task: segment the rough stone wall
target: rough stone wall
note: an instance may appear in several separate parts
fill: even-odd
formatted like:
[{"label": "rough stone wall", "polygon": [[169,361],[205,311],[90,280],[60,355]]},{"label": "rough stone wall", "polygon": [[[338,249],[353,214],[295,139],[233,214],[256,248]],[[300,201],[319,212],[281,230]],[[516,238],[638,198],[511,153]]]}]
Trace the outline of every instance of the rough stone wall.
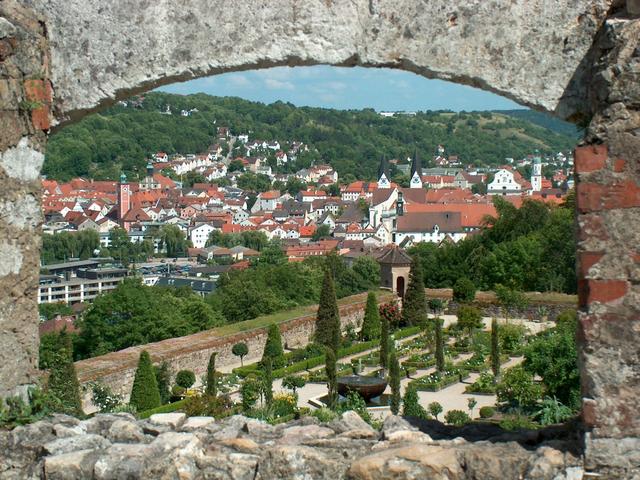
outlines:
[{"label": "rough stone wall", "polygon": [[34,383],[38,352],[37,335],[38,315],[36,301],[38,278],[41,215],[39,176],[49,123],[52,92],[49,80],[49,57],[47,51],[46,30],[43,19],[17,1],[7,0],[0,3],[0,398],[12,393],[24,393],[27,385]]},{"label": "rough stone wall", "polygon": [[129,414],[101,414],[83,421],[62,415],[9,431],[0,431],[0,476],[4,479],[86,479],[241,480],[399,480],[406,479],[489,480],[577,480],[587,477],[573,439],[560,431],[506,432],[493,425],[473,425],[460,428],[446,427],[434,421],[420,423],[421,431],[400,417],[388,416],[380,430],[374,429],[351,410],[331,422],[321,424],[314,418],[308,417],[275,426],[238,415],[219,420],[208,417],[186,417],[184,413],[157,414],[144,421],[137,421]]},{"label": "rough stone wall", "polygon": [[629,12],[621,10],[606,22],[592,49],[592,80],[589,91],[593,114],[584,146],[576,149],[577,198],[579,233],[578,267],[579,281],[581,363],[583,384],[583,420],[589,431],[586,436],[587,459],[592,464],[611,468],[614,476],[633,468],[640,469],[640,416],[640,350],[637,345],[640,334],[640,233],[640,20],[629,15],[639,2],[629,2]]},{"label": "rough stone wall", "polygon": [[[76,362],[76,368],[80,383],[84,385],[95,380],[108,386],[115,392],[128,399],[133,382],[139,356],[142,350],[148,350],[155,364],[167,360],[174,376],[179,370],[185,369],[193,371],[199,379],[206,374],[206,370],[211,353],[217,352],[216,363],[218,368],[238,363],[239,359],[231,351],[234,344],[241,342],[247,343],[249,350],[248,358],[260,358],[267,338],[267,327],[249,330],[236,334],[219,337],[213,335],[211,330],[187,336],[129,348],[124,350],[93,358]],[[315,329],[315,315],[311,314],[293,319],[279,325],[283,343],[292,348],[306,345],[310,341]],[[362,294],[354,298],[355,302],[340,307],[341,322],[343,330],[350,324],[356,327],[360,326],[363,317],[366,303]],[[84,399],[86,410],[92,411],[88,391]],[[386,295],[380,298],[381,302],[388,301],[394,296]]]},{"label": "rough stone wall", "polygon": [[568,116],[579,110],[584,99],[580,84],[572,81],[599,28],[614,0],[428,0],[354,0],[350,1],[242,0],[230,4],[224,0],[159,0],[155,2],[134,0],[24,0],[45,16],[51,43],[53,83],[56,89],[55,104],[57,121],[73,119],[104,104],[159,85],[222,72],[280,65],[302,65],[315,64],[385,66],[412,71],[425,76],[451,80],[492,90],[522,103]]}]

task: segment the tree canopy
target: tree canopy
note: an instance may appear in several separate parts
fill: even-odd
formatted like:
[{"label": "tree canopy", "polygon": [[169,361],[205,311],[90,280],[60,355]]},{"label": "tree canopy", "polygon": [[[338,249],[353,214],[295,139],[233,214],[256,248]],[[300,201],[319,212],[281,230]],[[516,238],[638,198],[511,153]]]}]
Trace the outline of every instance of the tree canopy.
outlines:
[{"label": "tree canopy", "polygon": [[465,276],[480,290],[492,290],[497,285],[503,285],[515,291],[556,291],[575,294],[577,288],[575,271],[576,247],[574,209],[571,202],[556,206],[534,200],[525,200],[519,209],[497,195],[494,200],[497,212],[497,217],[487,219],[487,228],[482,229],[480,233],[458,242],[439,246],[429,243],[418,243],[408,251],[421,262],[426,287],[431,288],[453,287],[458,279]]},{"label": "tree canopy", "polygon": [[138,278],[127,278],[114,290],[95,299],[78,323],[80,330],[78,346],[78,356],[83,357],[94,356],[140,344],[181,336],[224,324],[222,316],[196,295],[191,293],[187,296],[178,293],[175,289],[144,286]]}]

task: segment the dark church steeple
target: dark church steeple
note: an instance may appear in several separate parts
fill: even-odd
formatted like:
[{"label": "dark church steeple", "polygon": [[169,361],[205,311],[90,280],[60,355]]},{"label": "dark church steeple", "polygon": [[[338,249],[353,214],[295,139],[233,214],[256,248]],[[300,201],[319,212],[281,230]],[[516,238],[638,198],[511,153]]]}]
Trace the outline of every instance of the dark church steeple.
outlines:
[{"label": "dark church steeple", "polygon": [[388,165],[385,156],[383,155],[380,162],[378,170],[378,188],[390,188],[390,179],[388,169]]},{"label": "dark church steeple", "polygon": [[416,149],[412,163],[411,168],[410,184],[410,188],[422,188],[423,186],[421,177],[422,173],[422,169],[421,162],[417,149]]}]

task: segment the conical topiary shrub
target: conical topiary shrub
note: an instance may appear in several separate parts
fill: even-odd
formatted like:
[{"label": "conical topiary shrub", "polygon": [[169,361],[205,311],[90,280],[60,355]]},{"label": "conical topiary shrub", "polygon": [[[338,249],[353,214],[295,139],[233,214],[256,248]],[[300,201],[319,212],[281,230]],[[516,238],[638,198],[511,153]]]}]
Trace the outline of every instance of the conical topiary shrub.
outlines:
[{"label": "conical topiary shrub", "polygon": [[271,360],[272,366],[279,369],[283,364],[283,359],[284,351],[280,331],[278,325],[274,323],[269,326],[267,334],[267,339],[263,350],[262,363],[264,365],[267,358]]},{"label": "conical topiary shrub", "polygon": [[341,327],[333,277],[331,270],[327,266],[325,273],[317,313],[315,336],[316,342],[337,352],[340,347],[341,337]]},{"label": "conical topiary shrub", "polygon": [[64,413],[75,416],[79,416],[84,415],[81,406],[80,387],[72,357],[72,344],[70,335],[66,331],[60,332],[60,349],[53,355],[53,359],[47,383],[47,392],[58,401],[54,401],[55,407],[60,413]]},{"label": "conical topiary shrub", "polygon": [[149,410],[157,407],[161,405],[160,395],[151,359],[147,351],[143,350],[140,355],[138,365],[133,384],[130,400],[130,404],[136,408],[138,412]]},{"label": "conical topiary shrub", "polygon": [[375,292],[369,292],[367,298],[365,312],[361,332],[361,339],[365,341],[369,341],[380,337],[381,331],[380,317],[377,302],[377,298]]},{"label": "conical topiary shrub", "polygon": [[402,321],[405,326],[420,325],[424,325],[427,320],[427,306],[424,287],[424,281],[420,261],[415,258],[411,265],[409,279],[409,283],[403,299],[402,312]]}]

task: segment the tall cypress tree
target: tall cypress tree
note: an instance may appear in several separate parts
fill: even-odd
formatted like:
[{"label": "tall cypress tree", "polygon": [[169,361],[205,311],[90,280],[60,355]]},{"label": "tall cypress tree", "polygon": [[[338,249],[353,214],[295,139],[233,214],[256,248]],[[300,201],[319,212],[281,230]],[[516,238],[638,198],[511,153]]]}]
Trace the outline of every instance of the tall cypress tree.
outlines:
[{"label": "tall cypress tree", "polygon": [[424,286],[424,282],[423,275],[419,259],[414,259],[411,264],[408,285],[403,299],[402,312],[402,318],[403,324],[407,326],[424,324],[427,319],[427,307]]},{"label": "tall cypress tree", "polygon": [[273,379],[272,362],[270,358],[266,358],[265,363],[263,383],[263,393],[265,401],[266,406],[269,407],[273,404]]},{"label": "tall cypress tree", "polygon": [[325,268],[325,272],[317,314],[315,336],[316,342],[327,347],[332,349],[334,353],[339,350],[341,338],[341,333],[339,313],[335,291],[333,276],[329,268]]},{"label": "tall cypress tree", "polygon": [[395,352],[392,352],[389,358],[390,381],[391,393],[390,410],[395,415],[399,414],[401,398],[400,389],[400,366]]},{"label": "tall cypress tree", "polygon": [[158,366],[154,367],[154,371],[159,392],[161,400],[161,404],[165,404],[169,402],[171,395],[170,389],[171,377],[170,367],[168,361],[164,361]]},{"label": "tall cypress tree", "polygon": [[379,355],[380,353],[380,366],[387,369],[389,357],[389,346],[390,342],[389,333],[389,324],[387,319],[383,314],[380,318],[381,329],[380,344]]},{"label": "tall cypress tree", "polygon": [[161,403],[160,395],[151,360],[148,352],[144,349],[140,355],[130,398],[130,404],[136,407],[137,411],[140,412],[158,407]]},{"label": "tall cypress tree", "polygon": [[326,348],[325,359],[325,371],[327,376],[328,398],[328,408],[334,409],[337,405],[338,398],[337,383],[337,377],[336,356],[334,351],[330,348]]},{"label": "tall cypress tree", "polygon": [[264,347],[262,361],[264,362],[266,358],[270,358],[272,362],[272,366],[274,364],[278,365],[284,353],[280,331],[276,323],[269,325],[267,336],[267,339]]},{"label": "tall cypress tree", "polygon": [[212,352],[208,363],[207,370],[207,375],[206,394],[215,397],[217,396],[217,377],[215,364],[217,352]]},{"label": "tall cypress tree", "polygon": [[491,325],[491,362],[492,370],[494,377],[494,383],[498,382],[500,374],[500,356],[499,333],[499,326],[496,318],[493,318]]},{"label": "tall cypress tree", "polygon": [[53,355],[53,359],[47,383],[47,391],[59,401],[59,405],[62,411],[59,413],[64,413],[75,416],[81,416],[83,413],[81,405],[80,387],[72,356],[72,340],[70,335],[65,330],[60,333],[60,349]]},{"label": "tall cypress tree", "polygon": [[434,318],[435,326],[435,334],[436,350],[435,354],[436,358],[436,365],[437,371],[442,372],[445,370],[444,340],[442,326],[443,328],[443,320],[439,318]]},{"label": "tall cypress tree", "polygon": [[376,294],[373,292],[368,292],[364,318],[360,335],[362,340],[368,341],[379,338],[381,331],[380,318]]}]

